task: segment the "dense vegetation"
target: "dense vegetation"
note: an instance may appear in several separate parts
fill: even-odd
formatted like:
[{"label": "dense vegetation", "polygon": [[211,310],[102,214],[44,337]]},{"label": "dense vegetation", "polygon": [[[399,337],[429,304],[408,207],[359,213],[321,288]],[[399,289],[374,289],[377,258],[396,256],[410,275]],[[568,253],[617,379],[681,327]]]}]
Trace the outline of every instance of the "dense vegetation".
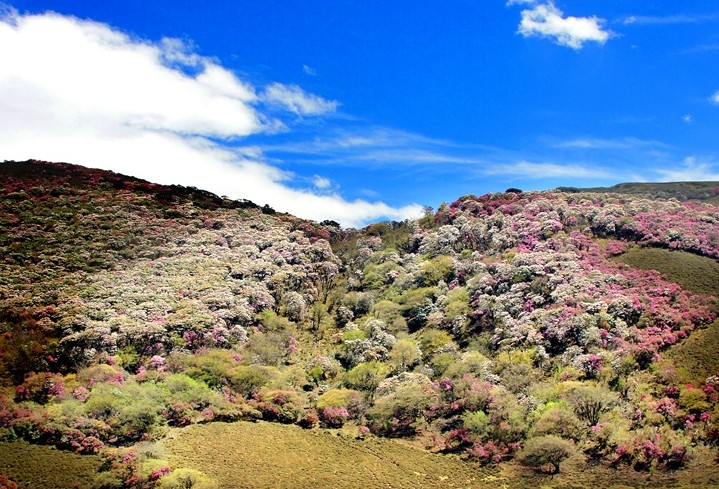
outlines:
[{"label": "dense vegetation", "polygon": [[[0,436],[104,457],[104,469],[95,482],[96,487],[215,487],[216,480],[192,468],[183,469],[151,448],[171,428],[215,421],[266,420],[312,428],[352,429],[360,437],[376,435],[409,439],[433,451],[458,454],[477,463],[492,465],[515,459],[540,472],[556,473],[565,459],[576,457],[608,467],[631,467],[638,471],[683,469],[699,453],[719,443],[719,368],[709,357],[706,377],[682,369],[681,355],[664,354],[691,343],[695,329],[716,327],[716,288],[673,270],[678,259],[707,274],[717,274],[719,253],[719,208],[706,203],[593,192],[518,192],[464,197],[417,221],[373,224],[362,230],[341,230],[334,222],[312,223],[243,201],[232,201],[195,189],[162,186],[102,171],[32,161],[0,164],[0,379]],[[634,253],[658,249],[673,256],[670,265],[644,266]]]}]

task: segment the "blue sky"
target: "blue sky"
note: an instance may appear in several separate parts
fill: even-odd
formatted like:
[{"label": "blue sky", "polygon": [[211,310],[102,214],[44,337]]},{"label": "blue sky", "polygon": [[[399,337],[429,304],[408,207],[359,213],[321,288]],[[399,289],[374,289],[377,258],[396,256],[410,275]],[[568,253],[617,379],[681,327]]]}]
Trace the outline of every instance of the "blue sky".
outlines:
[{"label": "blue sky", "polygon": [[355,1],[88,1],[19,0],[3,4],[0,28],[0,150],[2,159],[37,158],[111,169],[159,182],[192,185],[314,219],[334,219],[352,227],[383,218],[402,219],[469,193],[479,194],[514,187],[530,190],[570,186],[597,186],[629,181],[719,180],[719,5],[704,1],[662,2],[638,0],[588,1],[537,0]]}]

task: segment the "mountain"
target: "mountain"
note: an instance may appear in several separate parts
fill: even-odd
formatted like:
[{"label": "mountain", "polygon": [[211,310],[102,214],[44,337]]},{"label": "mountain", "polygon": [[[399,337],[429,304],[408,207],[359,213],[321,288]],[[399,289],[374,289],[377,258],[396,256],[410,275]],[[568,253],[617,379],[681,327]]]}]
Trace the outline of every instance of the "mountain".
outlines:
[{"label": "mountain", "polygon": [[[595,474],[614,467],[698,477],[719,438],[717,314],[719,275],[719,208],[710,203],[717,193],[693,182],[647,188],[633,184],[612,189],[503,193],[463,197],[416,221],[375,223],[361,230],[342,230],[335,223],[307,221],[244,201],[231,201],[198,189],[154,184],[109,172],[62,164],[32,161],[0,163],[0,378],[0,438],[22,448],[21,440],[103,457],[94,487],[181,487],[230,486],[228,471],[209,464],[199,469],[172,449],[173,431],[191,425],[197,433],[220,422],[263,421],[299,425],[308,431],[288,432],[288,440],[327,429],[351,434],[360,448],[375,436],[403,439],[430,452],[461,455],[465,463],[510,468],[523,477],[544,471],[571,478],[591,462]],[[13,469],[9,479],[30,481],[32,469]],[[271,460],[254,462],[271,470]]]}]

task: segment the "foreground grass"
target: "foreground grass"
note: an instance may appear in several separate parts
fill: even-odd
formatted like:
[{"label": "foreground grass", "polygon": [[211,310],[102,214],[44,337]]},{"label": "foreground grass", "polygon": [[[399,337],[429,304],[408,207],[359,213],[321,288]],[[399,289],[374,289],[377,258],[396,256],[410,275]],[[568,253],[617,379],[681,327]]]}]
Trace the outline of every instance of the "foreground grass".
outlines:
[{"label": "foreground grass", "polygon": [[[212,423],[171,430],[161,443],[172,466],[200,470],[219,483],[220,488],[344,488],[439,488],[521,489],[666,488],[719,488],[719,467],[716,462],[716,450],[697,448],[688,469],[677,471],[636,472],[630,468],[612,469],[602,465],[590,465],[578,454],[562,464],[562,472],[551,478],[539,475],[511,461],[489,469],[451,456],[433,454],[400,441],[371,437],[362,440],[354,438],[353,431],[304,430],[296,426],[260,422],[256,423],[239,422],[235,423]],[[91,488],[93,478],[101,463],[98,457],[80,455],[18,441],[10,443],[0,443],[0,473],[17,482],[19,488]]]},{"label": "foreground grass", "polygon": [[32,445],[22,441],[16,441],[9,443],[0,443],[0,474],[5,476],[17,483],[19,488],[65,489],[74,488],[91,488],[94,477],[101,464],[100,458],[95,456],[80,455],[70,452],[58,450],[48,446]]},{"label": "foreground grass", "polygon": [[689,469],[673,472],[640,473],[628,468],[612,469],[601,466],[588,466],[581,456],[576,456],[563,464],[562,473],[551,478],[540,476],[514,463],[506,463],[490,469],[454,457],[433,454],[397,441],[372,437],[360,441],[348,432],[339,433],[322,430],[306,430],[293,426],[265,423],[238,422],[233,424],[213,423],[172,430],[163,442],[168,456],[173,465],[200,470],[216,480],[222,488],[372,488],[515,488],[522,489],[555,488],[630,488],[634,487],[719,488],[719,472],[712,452],[699,450]]},{"label": "foreground grass", "polygon": [[253,423],[239,422],[234,424],[214,423],[173,430],[164,441],[168,457],[173,464],[200,470],[216,480],[225,488],[272,488],[276,487],[313,488],[327,487],[360,488],[378,488],[487,487],[481,480],[491,474],[472,464],[464,463],[456,457],[441,457],[395,441],[373,437],[358,441],[351,433],[320,430],[304,430],[299,427],[267,423]]}]

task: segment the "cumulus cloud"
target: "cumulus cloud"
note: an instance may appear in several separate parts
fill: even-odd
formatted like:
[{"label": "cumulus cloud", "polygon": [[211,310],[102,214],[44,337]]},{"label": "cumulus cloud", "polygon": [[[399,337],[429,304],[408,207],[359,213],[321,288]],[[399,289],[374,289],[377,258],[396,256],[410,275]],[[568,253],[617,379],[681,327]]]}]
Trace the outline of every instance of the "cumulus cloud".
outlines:
[{"label": "cumulus cloud", "polygon": [[714,93],[710,98],[711,101],[717,104],[719,104],[719,91],[718,91]]},{"label": "cumulus cloud", "polygon": [[585,42],[596,42],[602,44],[609,39],[611,32],[603,29],[604,20],[596,17],[564,17],[564,13],[551,1],[540,3],[514,0],[510,3],[524,3],[531,4],[532,8],[525,9],[521,13],[521,20],[518,32],[526,37],[535,36],[553,38],[557,44],[569,47],[577,50],[582,48]]},{"label": "cumulus cloud", "polygon": [[339,102],[332,100],[326,100],[316,95],[307,93],[296,85],[286,85],[279,83],[273,83],[268,86],[264,92],[263,97],[266,102],[283,108],[298,115],[316,115],[333,112],[338,108]]},{"label": "cumulus cloud", "polygon": [[286,125],[260,110],[268,103],[278,103],[297,115],[318,115],[335,110],[339,103],[303,91],[300,87],[275,83],[260,91],[215,61],[197,54],[189,44],[171,38],[155,42],[138,39],[103,24],[55,14],[25,15],[6,10],[0,21],[0,66],[0,158],[12,160],[37,159],[68,162],[116,171],[161,183],[195,186],[234,198],[245,198],[310,219],[332,219],[353,227],[383,216],[399,220],[421,214],[421,206],[394,208],[381,202],[347,201],[337,194],[321,195],[288,186],[294,176],[266,162],[260,148],[236,144],[245,137],[260,133],[273,134]]},{"label": "cumulus cloud", "polygon": [[[191,59],[180,51],[179,42],[166,40],[156,44],[135,40],[102,24],[51,14],[21,17],[14,15],[7,16],[0,25],[0,45],[13,47],[0,51],[1,88],[4,112],[3,121],[36,122],[35,118],[45,119],[44,124],[54,121],[58,126],[75,126],[93,122],[103,125],[112,121],[128,127],[221,137],[242,136],[264,130],[271,121],[264,121],[251,105],[256,99],[254,89],[208,59],[197,57]],[[194,78],[169,67],[168,62],[202,69]]]},{"label": "cumulus cloud", "polygon": [[656,170],[660,177],[659,181],[719,181],[719,167],[707,161],[700,161],[694,156],[690,156],[685,158],[681,166],[677,168],[665,169],[658,169]]}]

